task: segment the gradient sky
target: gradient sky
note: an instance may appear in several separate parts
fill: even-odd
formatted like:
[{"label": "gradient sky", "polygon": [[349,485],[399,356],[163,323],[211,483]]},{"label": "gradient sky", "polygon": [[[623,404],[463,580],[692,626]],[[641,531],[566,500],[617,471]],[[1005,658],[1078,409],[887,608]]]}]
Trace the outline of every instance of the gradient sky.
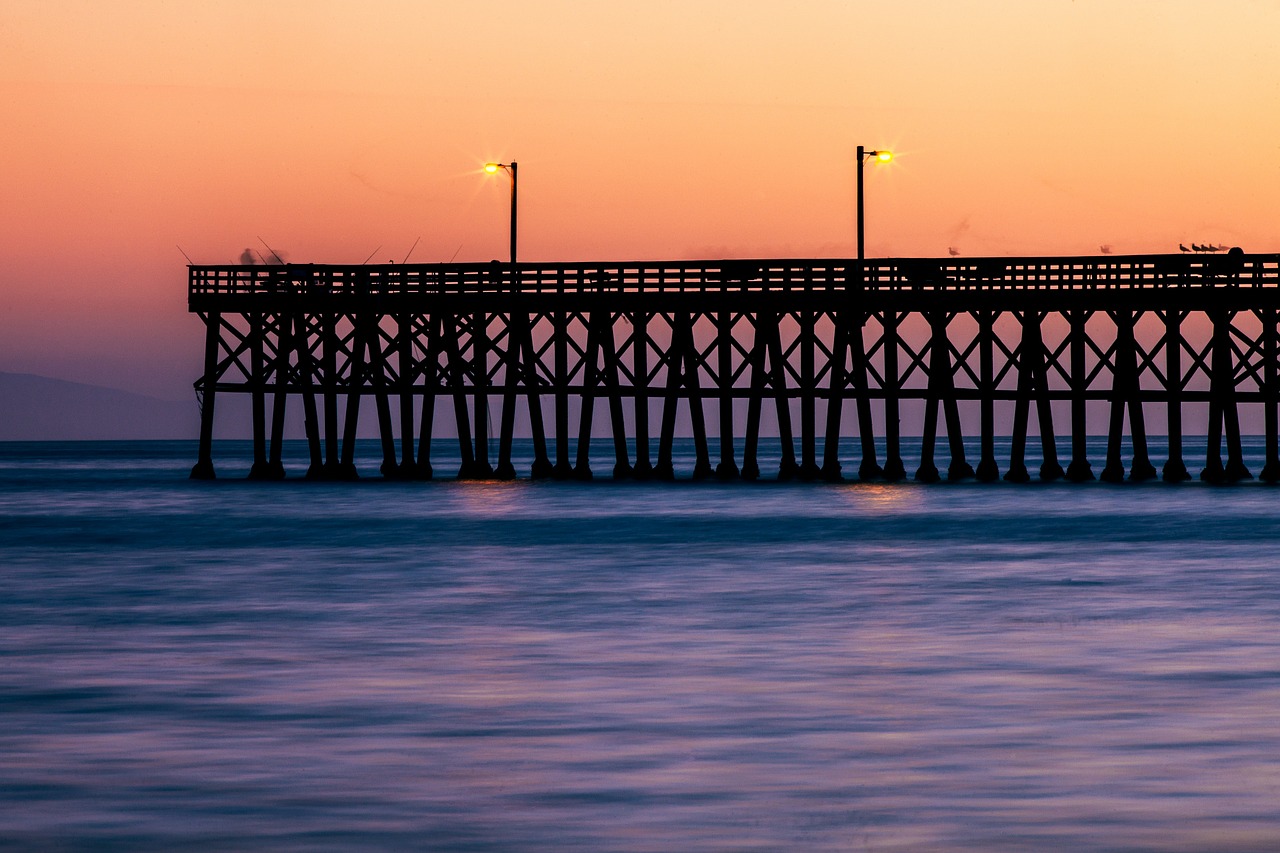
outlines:
[{"label": "gradient sky", "polygon": [[520,162],[521,260],[564,261],[726,257],[848,257],[854,253],[854,147],[895,149],[893,164],[867,166],[868,255],[980,255],[1163,252],[1192,241],[1239,245],[1251,252],[1280,252],[1280,3],[1273,0],[983,0],[944,2],[569,2],[249,2],[6,0],[0,8],[0,86],[7,115],[0,126],[6,188],[0,210],[0,371],[30,372],[185,400],[200,370],[201,324],[185,312],[185,251],[198,262],[232,262],[262,237],[291,261],[401,261],[419,236],[414,262],[481,261],[506,257],[508,179],[479,172],[486,159]]}]

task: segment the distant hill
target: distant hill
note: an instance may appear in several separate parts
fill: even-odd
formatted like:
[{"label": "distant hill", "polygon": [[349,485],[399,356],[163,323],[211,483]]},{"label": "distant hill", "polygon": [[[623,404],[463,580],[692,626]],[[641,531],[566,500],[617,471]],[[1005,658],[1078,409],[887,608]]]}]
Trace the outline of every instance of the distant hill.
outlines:
[{"label": "distant hill", "polygon": [[127,439],[193,439],[199,436],[199,411],[194,395],[188,402],[169,401],[113,389],[25,374],[0,372],[0,440],[104,440]]}]

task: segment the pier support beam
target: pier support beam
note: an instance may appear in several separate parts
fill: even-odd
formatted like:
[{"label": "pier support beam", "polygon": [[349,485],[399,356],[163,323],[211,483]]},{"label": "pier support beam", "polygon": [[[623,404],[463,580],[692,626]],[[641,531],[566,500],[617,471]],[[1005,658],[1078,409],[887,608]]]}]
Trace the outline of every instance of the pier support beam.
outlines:
[{"label": "pier support beam", "polygon": [[215,405],[222,321],[220,312],[210,312],[204,316],[205,325],[204,372],[196,387],[200,408],[200,431],[197,460],[190,473],[190,479],[212,480],[216,478],[212,454],[213,421]]},{"label": "pier support beam", "polygon": [[974,476],[981,482],[992,482],[999,479],[999,469],[995,457],[994,443],[995,425],[995,403],[994,354],[995,338],[994,327],[996,312],[989,310],[982,310],[974,313],[978,328],[980,415],[980,460]]},{"label": "pier support beam", "polygon": [[716,477],[723,481],[737,480],[740,475],[740,470],[735,460],[733,403],[733,375],[732,356],[735,343],[733,338],[734,312],[730,307],[722,306],[717,313],[717,380],[719,395],[719,432],[720,460],[715,470]]},{"label": "pier support beam", "polygon": [[1168,459],[1162,469],[1162,479],[1167,482],[1178,483],[1188,480],[1190,476],[1183,459],[1182,424],[1182,400],[1185,384],[1181,364],[1181,353],[1184,346],[1181,331],[1181,322],[1186,313],[1181,310],[1172,308],[1163,312],[1165,326],[1164,343],[1166,359],[1166,374]]},{"label": "pier support beam", "polygon": [[[1216,309],[1209,312],[1213,325],[1211,348],[1211,382],[1206,465],[1200,476],[1202,480],[1214,483],[1229,483],[1253,478],[1243,461],[1239,419],[1236,401],[1235,367],[1231,337],[1231,323],[1235,313],[1224,309]],[[1225,426],[1228,456],[1227,465],[1223,465],[1220,451]]]},{"label": "pier support beam", "polygon": [[1041,481],[1050,481],[1062,478],[1064,473],[1058,461],[1048,386],[1044,347],[1041,327],[1043,316],[1037,309],[1022,312],[1022,339],[1019,351],[1019,374],[1009,469],[1004,479],[1011,482],[1028,482],[1030,478],[1025,462],[1025,452],[1029,428],[1029,409],[1033,401],[1036,405],[1042,450],[1042,463],[1039,473]]},{"label": "pier support beam", "polygon": [[821,475],[816,456],[816,329],[817,313],[805,307],[797,313],[799,321],[800,375],[801,459],[798,475],[804,482],[818,479]]},{"label": "pier support beam", "polygon": [[1071,434],[1072,450],[1071,459],[1066,472],[1066,478],[1073,483],[1094,480],[1095,476],[1087,457],[1087,424],[1086,413],[1087,391],[1091,380],[1086,361],[1086,350],[1089,342],[1085,325],[1093,312],[1078,309],[1064,312],[1069,324],[1069,347],[1071,402]]},{"label": "pier support beam", "polygon": [[1277,408],[1280,404],[1280,366],[1277,362],[1280,357],[1280,332],[1277,328],[1277,310],[1271,306],[1258,312],[1262,325],[1262,345],[1264,364],[1262,390],[1265,427],[1265,465],[1259,476],[1266,483],[1280,482],[1280,448],[1278,444],[1280,425]]},{"label": "pier support beam", "polygon": [[901,454],[899,410],[899,397],[901,390],[901,379],[899,371],[899,345],[898,332],[899,316],[897,310],[885,309],[881,314],[884,373],[883,382],[885,420],[886,460],[883,470],[883,478],[891,483],[905,479],[906,473]]},{"label": "pier support beam", "polygon": [[944,409],[951,461],[948,471],[948,480],[959,480],[974,476],[974,471],[966,461],[955,391],[950,342],[946,331],[952,316],[948,311],[925,312],[931,331],[929,346],[929,372],[920,466],[915,475],[916,480],[922,482],[936,482],[940,476],[934,460],[939,405]]},{"label": "pier support beam", "polygon": [[634,388],[635,458],[632,470],[632,477],[637,480],[647,480],[654,474],[651,459],[649,419],[649,371],[648,360],[650,345],[648,326],[651,315],[648,311],[632,312],[631,318],[633,326],[632,342],[633,352]]},{"label": "pier support beam", "polygon": [[1107,463],[1100,478],[1107,482],[1120,482],[1125,479],[1122,457],[1122,444],[1124,411],[1128,408],[1132,449],[1132,465],[1128,479],[1139,482],[1155,478],[1157,473],[1149,458],[1137,367],[1136,344],[1134,337],[1134,318],[1132,311],[1124,309],[1111,312],[1116,326],[1116,338],[1113,353],[1113,382]]}]

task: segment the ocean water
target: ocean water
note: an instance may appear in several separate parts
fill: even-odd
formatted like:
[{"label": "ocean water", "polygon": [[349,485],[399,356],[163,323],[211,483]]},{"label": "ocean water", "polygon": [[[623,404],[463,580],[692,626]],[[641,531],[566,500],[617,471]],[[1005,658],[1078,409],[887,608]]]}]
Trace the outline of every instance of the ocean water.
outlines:
[{"label": "ocean water", "polygon": [[[247,483],[248,446],[228,441],[215,447],[218,482],[187,481],[195,443],[0,444],[0,848],[63,850],[463,850],[467,851],[972,850],[1260,851],[1280,849],[1280,489],[1262,485],[880,484],[393,483]],[[291,472],[301,473],[303,446],[290,444]],[[377,470],[372,444],[361,468]],[[1248,465],[1262,467],[1254,441]]]}]

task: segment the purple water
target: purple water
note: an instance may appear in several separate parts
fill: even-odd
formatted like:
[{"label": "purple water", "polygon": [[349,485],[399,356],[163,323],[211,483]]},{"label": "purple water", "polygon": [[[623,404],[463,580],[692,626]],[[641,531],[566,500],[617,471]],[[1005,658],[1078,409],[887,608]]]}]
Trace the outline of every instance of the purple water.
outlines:
[{"label": "purple water", "polygon": [[1277,850],[1280,836],[1280,490],[1262,485],[866,485],[530,483],[245,483],[246,447],[218,446],[219,482],[188,482],[194,444],[0,444],[0,845],[16,849],[539,850]]}]

